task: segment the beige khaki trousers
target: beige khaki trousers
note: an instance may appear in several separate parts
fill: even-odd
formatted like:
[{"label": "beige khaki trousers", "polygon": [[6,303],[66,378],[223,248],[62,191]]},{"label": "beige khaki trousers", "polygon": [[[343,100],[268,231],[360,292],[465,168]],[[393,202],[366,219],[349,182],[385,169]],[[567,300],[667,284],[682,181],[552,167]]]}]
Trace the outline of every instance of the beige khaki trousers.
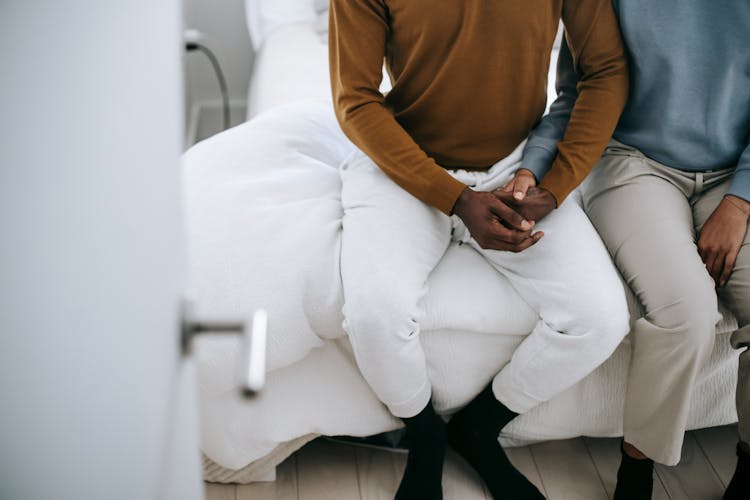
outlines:
[{"label": "beige khaki trousers", "polygon": [[733,169],[710,172],[686,172],[671,168],[650,159],[634,148],[612,141],[582,189],[584,208],[602,238],[624,279],[641,302],[645,314],[633,322],[631,331],[632,353],[624,412],[624,439],[658,462],[672,466],[679,461],[692,393],[697,373],[707,360],[714,344],[716,323],[719,319],[717,297],[736,315],[741,328],[733,336],[734,347],[746,349],[741,355],[738,394],[741,440],[750,443],[750,354],[746,351],[750,341],[750,238],[747,233],[734,270],[726,287],[717,289],[699,256],[696,241],[702,227],[728,190]]}]

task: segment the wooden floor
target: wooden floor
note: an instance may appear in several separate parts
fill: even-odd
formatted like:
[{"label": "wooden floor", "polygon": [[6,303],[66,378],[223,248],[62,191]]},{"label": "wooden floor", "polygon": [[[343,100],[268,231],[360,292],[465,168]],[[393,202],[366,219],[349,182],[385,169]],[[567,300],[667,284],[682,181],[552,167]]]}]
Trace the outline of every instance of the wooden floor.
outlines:
[{"label": "wooden floor", "polygon": [[[304,447],[278,467],[276,482],[245,485],[206,484],[206,500],[392,500],[405,464],[406,454],[316,440]],[[618,439],[578,439],[549,442],[507,450],[513,463],[552,500],[603,500],[612,498],[620,456]],[[690,432],[686,437],[682,462],[676,467],[656,466],[654,500],[720,500],[725,487],[734,471],[737,436],[736,425]],[[482,500],[490,498],[478,477],[460,458],[450,451],[446,461],[443,483],[445,500]]]}]

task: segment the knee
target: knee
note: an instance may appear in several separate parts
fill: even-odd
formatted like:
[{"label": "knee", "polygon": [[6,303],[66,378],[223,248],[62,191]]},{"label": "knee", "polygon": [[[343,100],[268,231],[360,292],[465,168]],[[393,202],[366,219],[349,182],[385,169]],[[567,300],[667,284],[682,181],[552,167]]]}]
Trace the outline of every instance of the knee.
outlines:
[{"label": "knee", "polygon": [[575,294],[576,302],[580,305],[576,318],[571,318],[574,326],[566,330],[567,334],[579,336],[586,335],[597,338],[602,342],[616,346],[621,342],[630,330],[630,316],[623,288],[618,281],[617,288],[602,290],[587,290],[581,293]]},{"label": "knee", "polygon": [[715,339],[718,316],[718,302],[716,294],[712,287],[706,286],[704,287],[696,287],[691,290],[680,290],[677,298],[668,302],[663,306],[646,311],[644,317],[649,322],[668,335],[671,344],[677,349],[698,354],[708,355],[713,347]]},{"label": "knee", "polygon": [[344,329],[353,341],[361,345],[367,345],[370,351],[376,350],[385,344],[398,343],[409,340],[418,335],[418,319],[420,315],[419,308],[414,304],[414,300],[409,301],[403,294],[382,292],[376,293],[371,290],[362,290],[346,296],[343,312],[344,316]]}]

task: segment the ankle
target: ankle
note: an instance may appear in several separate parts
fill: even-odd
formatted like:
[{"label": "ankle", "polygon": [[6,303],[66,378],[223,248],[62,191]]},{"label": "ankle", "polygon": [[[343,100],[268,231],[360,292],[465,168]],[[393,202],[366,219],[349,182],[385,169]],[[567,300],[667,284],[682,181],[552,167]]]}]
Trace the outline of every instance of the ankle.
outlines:
[{"label": "ankle", "polygon": [[444,445],[446,440],[446,433],[445,424],[442,418],[435,412],[430,401],[426,407],[413,417],[406,417],[401,419],[404,423],[406,427],[406,439],[411,442],[424,440],[432,442],[434,446]]},{"label": "ankle", "polygon": [[419,499],[442,500],[442,492],[441,481],[444,457],[447,441],[445,425],[442,419],[434,410],[430,402],[420,413],[412,417],[402,418],[406,426],[406,434],[409,452],[405,472],[396,494],[396,500],[408,500]]},{"label": "ankle", "polygon": [[[622,457],[619,469],[617,475],[617,482],[613,498],[613,500],[651,500],[653,492],[653,471],[654,465],[652,460],[646,457],[631,445],[623,441],[621,444],[621,451]],[[634,449],[638,454],[646,458],[637,458],[628,454],[626,450],[629,446],[631,453]]]},{"label": "ankle", "polygon": [[469,427],[485,436],[496,437],[505,426],[514,418],[518,415],[507,407],[496,398],[492,390],[492,384],[488,384],[469,404],[454,415],[449,424],[452,427]]},{"label": "ankle", "polygon": [[435,411],[430,400],[425,407],[417,414],[411,417],[401,417],[401,419],[405,424],[407,431],[410,429],[415,429],[433,425],[438,422],[443,422],[440,416]]},{"label": "ankle", "polygon": [[633,459],[638,460],[650,460],[649,457],[644,454],[637,448],[631,444],[623,440],[621,446],[621,450],[623,454]]}]

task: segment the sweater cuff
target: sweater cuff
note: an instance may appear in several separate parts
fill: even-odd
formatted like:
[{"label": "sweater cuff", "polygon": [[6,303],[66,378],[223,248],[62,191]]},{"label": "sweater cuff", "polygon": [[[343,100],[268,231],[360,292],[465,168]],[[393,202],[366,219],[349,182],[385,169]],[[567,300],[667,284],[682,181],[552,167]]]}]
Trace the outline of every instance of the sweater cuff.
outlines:
[{"label": "sweater cuff", "polygon": [[549,171],[557,153],[538,146],[532,146],[526,148],[523,155],[522,164],[522,168],[529,170],[535,175],[538,184],[542,180]]},{"label": "sweater cuff", "polygon": [[448,216],[452,215],[453,207],[463,191],[468,187],[464,184],[453,177],[445,170],[440,168],[436,177],[432,180],[431,185],[423,200],[426,203],[438,209]]},{"label": "sweater cuff", "polygon": [[574,170],[566,163],[560,160],[559,155],[550,170],[542,180],[538,187],[546,189],[553,194],[557,202],[557,206],[560,207],[567,197],[580,183],[584,179],[579,179],[575,174]]},{"label": "sweater cuff", "polygon": [[750,170],[736,170],[731,183],[727,194],[730,194],[738,197],[750,202]]}]

